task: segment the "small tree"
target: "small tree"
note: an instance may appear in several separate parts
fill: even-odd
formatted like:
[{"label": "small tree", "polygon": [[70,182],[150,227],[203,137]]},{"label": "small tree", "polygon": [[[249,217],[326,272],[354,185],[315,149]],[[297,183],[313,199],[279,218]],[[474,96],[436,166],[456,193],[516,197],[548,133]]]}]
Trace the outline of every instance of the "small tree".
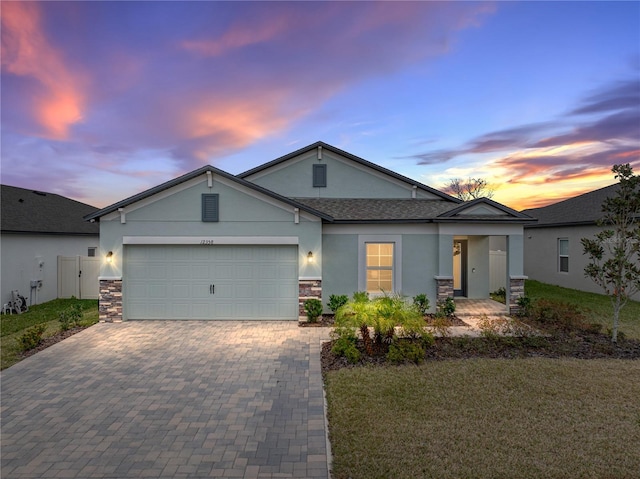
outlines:
[{"label": "small tree", "polygon": [[466,180],[459,178],[452,178],[444,189],[445,192],[464,201],[468,201],[483,197],[492,198],[496,188],[491,187],[487,181],[487,180],[480,178],[468,178]]},{"label": "small tree", "polygon": [[612,171],[620,182],[616,195],[605,199],[602,205],[603,217],[597,224],[606,228],[595,236],[595,239],[583,238],[581,240],[585,254],[589,256],[590,262],[585,268],[585,276],[590,278],[604,290],[610,297],[613,308],[612,342],[616,343],[619,323],[619,314],[630,298],[640,290],[640,176],[634,175],[630,164],[614,165]]}]

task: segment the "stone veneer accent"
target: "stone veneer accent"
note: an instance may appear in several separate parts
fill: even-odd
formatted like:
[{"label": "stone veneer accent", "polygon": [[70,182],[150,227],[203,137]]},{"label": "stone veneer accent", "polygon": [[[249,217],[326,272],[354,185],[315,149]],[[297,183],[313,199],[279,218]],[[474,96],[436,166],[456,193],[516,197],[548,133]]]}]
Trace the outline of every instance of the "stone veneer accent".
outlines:
[{"label": "stone veneer accent", "polygon": [[454,298],[453,277],[445,276],[440,277],[435,277],[437,284],[437,289],[436,304],[438,305],[445,301],[449,297]]},{"label": "stone veneer accent", "polygon": [[306,313],[304,309],[304,302],[308,299],[313,298],[317,299],[322,300],[322,280],[299,280],[299,317],[306,317]]},{"label": "stone veneer accent", "polygon": [[104,322],[120,322],[123,320],[122,311],[122,280],[104,280],[100,279],[100,286],[99,311],[99,321]]},{"label": "stone veneer accent", "polygon": [[518,299],[524,296],[524,285],[526,277],[518,276],[510,277],[509,294],[509,314],[514,315],[520,313],[520,308],[517,303]]}]

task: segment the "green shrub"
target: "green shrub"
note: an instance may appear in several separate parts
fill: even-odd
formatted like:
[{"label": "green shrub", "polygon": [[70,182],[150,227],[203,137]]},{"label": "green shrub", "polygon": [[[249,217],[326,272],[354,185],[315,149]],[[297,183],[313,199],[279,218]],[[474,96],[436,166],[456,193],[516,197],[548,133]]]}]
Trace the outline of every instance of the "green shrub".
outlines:
[{"label": "green shrub", "polygon": [[42,337],[46,329],[46,324],[38,324],[26,330],[24,334],[17,338],[18,348],[22,351],[27,351],[33,349],[39,345],[42,341]]},{"label": "green shrub", "polygon": [[504,287],[500,287],[495,291],[491,293],[490,292],[490,297],[495,301],[501,302],[501,303],[505,304],[506,302],[506,290]]},{"label": "green shrub", "polygon": [[441,313],[435,315],[431,324],[432,327],[435,333],[436,334],[441,337],[449,337],[451,333],[450,330],[450,321],[448,317]]},{"label": "green shrub", "polygon": [[429,308],[430,304],[429,305],[429,300],[426,294],[419,294],[413,297],[413,303],[420,313],[424,316]]},{"label": "green shrub", "polygon": [[365,291],[359,291],[353,293],[353,302],[360,303],[368,302],[369,300],[369,293]]},{"label": "green shrub", "polygon": [[304,308],[307,315],[308,321],[312,323],[316,322],[318,318],[322,313],[322,303],[319,299],[311,298],[304,301]]},{"label": "green shrub", "polygon": [[518,304],[519,310],[518,315],[523,316],[528,316],[530,313],[532,302],[530,296],[526,295],[520,296],[516,301],[517,306]]},{"label": "green shrub", "polygon": [[59,316],[60,328],[62,331],[66,331],[72,328],[80,326],[80,322],[83,317],[83,312],[81,303],[76,303],[67,309],[60,312]]},{"label": "green shrub", "polygon": [[328,306],[331,311],[335,313],[338,309],[339,308],[344,305],[348,302],[348,296],[346,295],[336,295],[332,294],[329,298]]},{"label": "green shrub", "polygon": [[588,319],[584,312],[580,308],[575,305],[558,301],[543,299],[539,299],[530,308],[529,318],[552,330],[567,332],[578,330],[582,331],[593,332],[595,327]]},{"label": "green shrub", "polygon": [[332,352],[337,355],[346,357],[349,362],[354,363],[358,362],[361,358],[361,354],[356,345],[357,343],[357,336],[354,329],[350,327],[338,326],[332,331],[331,336],[336,339],[332,348]]},{"label": "green shrub", "polygon": [[456,308],[456,306],[453,298],[448,297],[438,305],[438,312],[446,317],[450,317],[454,315]]},{"label": "green shrub", "polygon": [[397,363],[412,362],[419,365],[424,359],[425,355],[425,348],[419,343],[411,341],[400,341],[390,345],[386,358],[391,362]]}]

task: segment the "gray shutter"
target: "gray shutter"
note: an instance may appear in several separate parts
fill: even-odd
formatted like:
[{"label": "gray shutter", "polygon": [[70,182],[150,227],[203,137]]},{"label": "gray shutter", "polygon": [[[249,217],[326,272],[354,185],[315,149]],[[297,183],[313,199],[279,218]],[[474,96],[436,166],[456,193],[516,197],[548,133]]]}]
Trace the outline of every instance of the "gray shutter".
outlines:
[{"label": "gray shutter", "polygon": [[327,187],[327,165],[323,164],[313,164],[313,187]]},{"label": "gray shutter", "polygon": [[202,194],[202,222],[219,222],[219,194]]}]

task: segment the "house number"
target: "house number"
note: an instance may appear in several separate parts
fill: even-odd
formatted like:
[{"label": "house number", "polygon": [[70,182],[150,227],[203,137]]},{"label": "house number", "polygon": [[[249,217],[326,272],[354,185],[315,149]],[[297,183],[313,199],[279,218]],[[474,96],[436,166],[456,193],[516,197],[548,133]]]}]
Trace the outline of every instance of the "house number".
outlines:
[{"label": "house number", "polygon": [[201,240],[200,244],[203,245],[212,245],[214,244],[214,240]]}]

